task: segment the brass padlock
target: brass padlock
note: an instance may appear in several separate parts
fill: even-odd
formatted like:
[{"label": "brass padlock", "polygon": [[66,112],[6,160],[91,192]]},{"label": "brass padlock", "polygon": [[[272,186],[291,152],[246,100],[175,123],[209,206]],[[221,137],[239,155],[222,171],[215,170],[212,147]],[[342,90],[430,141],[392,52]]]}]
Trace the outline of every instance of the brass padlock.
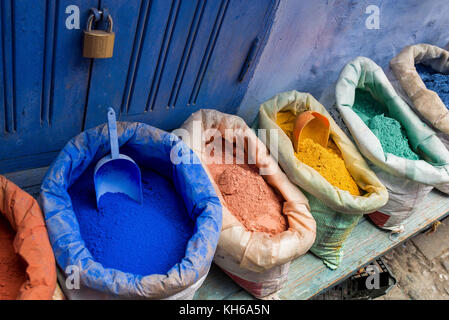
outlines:
[{"label": "brass padlock", "polygon": [[108,31],[100,30],[92,30],[92,26],[94,15],[91,14],[88,19],[87,28],[84,32],[83,56],[87,58],[108,58],[112,57],[115,37],[115,33],[111,31],[113,27],[113,22],[112,17],[108,15]]}]

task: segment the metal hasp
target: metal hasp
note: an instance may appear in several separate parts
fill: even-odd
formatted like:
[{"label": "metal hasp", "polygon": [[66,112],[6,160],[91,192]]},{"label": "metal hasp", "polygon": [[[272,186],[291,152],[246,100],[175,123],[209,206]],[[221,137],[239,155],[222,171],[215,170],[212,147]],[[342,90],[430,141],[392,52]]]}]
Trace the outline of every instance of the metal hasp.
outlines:
[{"label": "metal hasp", "polygon": [[[115,33],[111,30],[113,30],[113,20],[107,9],[103,9],[103,11],[99,11],[95,9],[91,9],[92,13],[90,15],[88,19],[86,30],[84,32],[83,53],[83,57],[88,58],[110,58],[113,56],[113,52],[115,37]],[[92,23],[97,21],[101,18],[103,20],[107,20],[108,24],[108,28],[107,31],[101,30],[92,30]]]},{"label": "metal hasp", "polygon": [[142,197],[141,174],[140,170],[136,163],[129,157],[119,153],[119,149],[117,131],[115,111],[111,108],[108,108],[108,129],[111,148],[111,154],[104,157],[97,163],[94,173],[94,182],[96,195],[97,209],[99,206],[101,196],[107,193],[122,193],[128,196],[137,202],[142,204]]}]

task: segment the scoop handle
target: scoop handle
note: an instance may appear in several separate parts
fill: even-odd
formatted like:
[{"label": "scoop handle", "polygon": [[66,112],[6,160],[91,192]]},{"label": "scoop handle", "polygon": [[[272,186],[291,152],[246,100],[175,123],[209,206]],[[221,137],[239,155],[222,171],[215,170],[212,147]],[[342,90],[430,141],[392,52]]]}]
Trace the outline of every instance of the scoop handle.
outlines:
[{"label": "scoop handle", "polygon": [[113,108],[109,107],[108,110],[108,129],[109,137],[111,148],[111,159],[115,159],[119,158],[119,153],[118,138],[117,134],[116,117],[115,112]]}]

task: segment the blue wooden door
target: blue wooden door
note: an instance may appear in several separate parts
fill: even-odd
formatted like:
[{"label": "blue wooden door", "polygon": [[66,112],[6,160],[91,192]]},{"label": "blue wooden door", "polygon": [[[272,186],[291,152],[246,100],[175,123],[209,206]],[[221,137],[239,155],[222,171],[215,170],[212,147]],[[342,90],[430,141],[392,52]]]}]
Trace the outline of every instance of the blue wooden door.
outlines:
[{"label": "blue wooden door", "polygon": [[[265,37],[277,0],[13,0],[2,0],[0,6],[0,173],[46,165],[53,159],[68,140],[83,130],[105,122],[107,106],[114,107],[121,120],[142,121],[166,129],[176,128],[194,111],[200,108],[216,108],[226,112],[235,112],[245,91],[248,77],[240,83],[238,76],[255,37]],[[91,7],[108,8],[114,20],[115,41],[114,56],[110,59],[87,59],[82,57],[82,36]],[[65,24],[67,16],[66,7],[74,5],[80,9],[80,30],[68,29]]]},{"label": "blue wooden door", "polygon": [[79,133],[83,126],[84,106],[87,100],[89,60],[82,58],[81,44],[82,30],[70,30],[65,27],[65,8],[70,5],[78,5],[81,12],[81,23],[86,24],[89,8],[99,6],[99,0],[61,0],[57,1],[37,0],[2,0],[0,6],[0,33],[1,37],[0,60],[0,172],[6,172],[23,168],[41,166],[49,163],[70,138]]},{"label": "blue wooden door", "polygon": [[259,0],[255,1],[241,0],[147,0],[137,1],[115,0],[103,0],[101,5],[108,8],[114,20],[116,38],[113,59],[93,60],[85,127],[92,127],[104,122],[107,107],[111,106],[115,108],[121,120],[145,122],[164,129],[175,129],[193,112],[201,108],[215,108],[227,112],[235,112],[245,92],[247,76],[241,83],[238,77],[254,39],[263,37],[277,1],[271,0]]}]

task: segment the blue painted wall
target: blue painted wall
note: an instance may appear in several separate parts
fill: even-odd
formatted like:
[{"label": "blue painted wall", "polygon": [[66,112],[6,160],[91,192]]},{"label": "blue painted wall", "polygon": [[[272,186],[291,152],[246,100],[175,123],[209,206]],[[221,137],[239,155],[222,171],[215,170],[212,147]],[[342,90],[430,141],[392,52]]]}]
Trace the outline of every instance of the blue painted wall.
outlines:
[{"label": "blue painted wall", "polygon": [[[449,0],[363,0],[359,1],[337,0],[153,0],[0,0],[0,173],[48,164],[71,137],[83,130],[104,122],[107,106],[115,107],[120,120],[143,121],[165,129],[172,129],[178,126],[193,112],[200,108],[216,108],[229,113],[238,113],[249,122],[253,120],[261,103],[277,93],[293,89],[310,92],[318,98],[323,90],[336,80],[341,69],[350,59],[360,55],[368,56],[384,67],[403,46],[419,42],[426,42],[442,46],[449,42]],[[113,59],[95,60],[81,58],[82,30],[68,30],[63,26],[67,17],[65,9],[70,3],[80,7],[81,25],[84,29],[90,7],[108,7],[115,20],[116,42]],[[256,37],[261,39],[254,62],[243,82],[238,82],[238,76],[253,41]],[[365,12],[368,5],[378,5],[380,9],[380,30],[368,30],[364,24],[368,16]]]},{"label": "blue painted wall", "polygon": [[[318,99],[322,91],[336,80],[343,66],[350,60],[359,55],[367,56],[383,67],[387,66],[391,58],[397,54],[404,46],[420,42],[425,42],[444,47],[449,41],[449,0],[368,0],[358,1],[338,0],[332,1],[318,0],[312,1],[282,0],[278,9],[269,39],[251,80],[245,96],[240,106],[239,115],[250,123],[256,115],[260,104],[279,92],[294,89],[311,93]],[[364,12],[369,5],[377,5],[380,10],[380,29],[367,29],[364,24],[369,15]]]}]

